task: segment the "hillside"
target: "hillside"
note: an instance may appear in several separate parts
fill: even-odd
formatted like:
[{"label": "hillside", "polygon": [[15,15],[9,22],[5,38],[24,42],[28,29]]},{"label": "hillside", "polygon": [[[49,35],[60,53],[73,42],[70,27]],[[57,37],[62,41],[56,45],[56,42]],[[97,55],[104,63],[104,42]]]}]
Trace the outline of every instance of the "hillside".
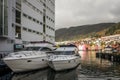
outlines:
[{"label": "hillside", "polygon": [[72,27],[68,28],[64,28],[56,30],[55,34],[56,32],[56,41],[60,41],[71,40],[77,40],[81,38],[91,37],[95,36],[96,37],[107,35],[111,35],[112,33],[116,34],[117,32],[118,34],[120,30],[116,29],[120,27],[116,27],[113,32],[112,31],[113,27],[118,26],[119,26],[119,23],[98,23],[100,24],[87,25]]},{"label": "hillside", "polygon": [[106,31],[105,35],[109,35],[120,34],[120,23],[118,23],[112,26]]}]

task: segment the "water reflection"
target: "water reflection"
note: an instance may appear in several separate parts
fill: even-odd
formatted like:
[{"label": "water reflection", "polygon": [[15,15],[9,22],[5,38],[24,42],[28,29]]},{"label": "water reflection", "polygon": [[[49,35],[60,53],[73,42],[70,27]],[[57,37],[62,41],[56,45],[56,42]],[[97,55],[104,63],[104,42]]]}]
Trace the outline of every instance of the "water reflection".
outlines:
[{"label": "water reflection", "polygon": [[58,72],[56,72],[50,69],[46,69],[46,70],[35,71],[27,73],[24,73],[14,74],[12,78],[10,79],[13,80],[78,80],[77,76],[76,69],[69,70]]},{"label": "water reflection", "polygon": [[79,55],[81,56],[81,60],[83,61],[87,59],[87,51],[79,51]]},{"label": "water reflection", "polygon": [[24,73],[14,74],[11,80],[48,80],[47,75],[49,70],[47,68],[46,70],[34,71],[28,73]]},{"label": "water reflection", "polygon": [[50,71],[48,80],[78,80],[78,75],[77,77],[76,69],[71,69],[73,70],[68,70],[60,72],[58,72]]},{"label": "water reflection", "polygon": [[4,68],[0,68],[0,80],[10,80],[12,73],[10,69],[6,67]]},{"label": "water reflection", "polygon": [[80,53],[82,61],[81,64],[82,70],[81,68],[78,72],[80,73],[78,75],[82,74],[83,75],[87,77],[97,77],[95,76],[104,77],[120,77],[120,65],[115,63],[113,63],[107,60],[99,58],[96,58],[96,52],[94,51],[82,52],[81,50],[81,53]]}]

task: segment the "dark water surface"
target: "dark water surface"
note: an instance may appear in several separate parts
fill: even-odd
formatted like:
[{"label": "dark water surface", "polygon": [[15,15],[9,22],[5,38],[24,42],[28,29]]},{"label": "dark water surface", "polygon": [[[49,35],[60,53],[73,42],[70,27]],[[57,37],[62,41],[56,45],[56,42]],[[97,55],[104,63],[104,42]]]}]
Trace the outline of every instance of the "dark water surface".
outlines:
[{"label": "dark water surface", "polygon": [[81,63],[77,68],[69,70],[62,71],[60,72],[56,72],[49,68],[43,70],[39,70],[25,73],[21,73],[15,74],[14,73],[9,71],[5,74],[2,72],[6,72],[4,71],[0,72],[0,80],[120,80],[120,64],[110,62],[110,61],[98,58],[96,58],[96,52],[92,51],[90,52],[82,52],[80,53],[81,57]]}]

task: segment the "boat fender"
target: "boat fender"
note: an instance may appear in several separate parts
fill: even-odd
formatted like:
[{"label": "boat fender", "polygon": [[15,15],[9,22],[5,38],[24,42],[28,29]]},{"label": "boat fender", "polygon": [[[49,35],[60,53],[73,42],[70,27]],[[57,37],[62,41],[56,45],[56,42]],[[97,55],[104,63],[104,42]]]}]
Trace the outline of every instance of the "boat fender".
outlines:
[{"label": "boat fender", "polygon": [[44,61],[44,59],[41,60]]},{"label": "boat fender", "polygon": [[32,62],[32,60],[27,60],[27,62]]},{"label": "boat fender", "polygon": [[70,63],[70,61],[67,62]]}]

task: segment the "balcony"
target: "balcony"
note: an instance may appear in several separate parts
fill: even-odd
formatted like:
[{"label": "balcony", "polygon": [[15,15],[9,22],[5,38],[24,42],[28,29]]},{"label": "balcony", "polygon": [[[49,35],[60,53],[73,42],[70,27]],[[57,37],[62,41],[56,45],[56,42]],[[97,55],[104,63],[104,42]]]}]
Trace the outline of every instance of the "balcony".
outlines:
[{"label": "balcony", "polygon": [[0,38],[4,39],[8,38],[8,36],[3,34],[3,29],[4,28],[0,27]]},{"label": "balcony", "polygon": [[6,35],[0,35],[0,39],[8,39],[8,36]]},{"label": "balcony", "polygon": [[21,0],[16,0],[16,8],[20,10],[21,10]]},{"label": "balcony", "polygon": [[0,35],[3,35],[2,27],[0,27]]}]

